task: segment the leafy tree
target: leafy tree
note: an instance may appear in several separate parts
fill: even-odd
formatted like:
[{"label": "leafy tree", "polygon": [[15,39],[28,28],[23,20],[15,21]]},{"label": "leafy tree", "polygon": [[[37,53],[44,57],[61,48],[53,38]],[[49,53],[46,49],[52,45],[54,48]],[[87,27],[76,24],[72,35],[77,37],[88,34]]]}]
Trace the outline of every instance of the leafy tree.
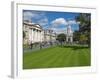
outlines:
[{"label": "leafy tree", "polygon": [[73,40],[75,41],[79,41],[80,35],[79,31],[75,31],[73,34]]},{"label": "leafy tree", "polygon": [[[87,13],[80,13],[80,15],[76,17],[76,20],[80,22],[79,27],[80,38],[79,41],[81,41],[82,43],[82,41],[87,43],[88,45],[89,46],[90,46],[90,42],[91,36],[90,38],[91,28],[90,30],[91,24],[91,14]],[[84,35],[84,40],[83,40],[82,36],[83,38],[83,33]]]},{"label": "leafy tree", "polygon": [[57,37],[57,39],[61,44],[62,46],[62,41],[63,43],[66,39],[66,35],[62,33],[63,34],[59,34]]},{"label": "leafy tree", "polygon": [[59,34],[57,37],[57,40],[60,41],[65,41],[66,39],[66,35],[62,33],[63,34]]},{"label": "leafy tree", "polygon": [[81,34],[83,35],[80,35],[80,42],[83,44],[87,43],[87,39],[88,40],[85,34]]}]

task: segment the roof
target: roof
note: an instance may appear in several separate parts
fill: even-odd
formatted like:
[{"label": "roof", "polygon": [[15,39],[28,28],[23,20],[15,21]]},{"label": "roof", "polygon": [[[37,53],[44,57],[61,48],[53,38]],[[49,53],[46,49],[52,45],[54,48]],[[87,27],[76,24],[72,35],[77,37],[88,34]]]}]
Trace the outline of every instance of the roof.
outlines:
[{"label": "roof", "polygon": [[36,24],[29,22],[24,22],[23,24],[31,26],[34,26],[38,28],[42,29],[42,26],[38,25],[40,24]]}]

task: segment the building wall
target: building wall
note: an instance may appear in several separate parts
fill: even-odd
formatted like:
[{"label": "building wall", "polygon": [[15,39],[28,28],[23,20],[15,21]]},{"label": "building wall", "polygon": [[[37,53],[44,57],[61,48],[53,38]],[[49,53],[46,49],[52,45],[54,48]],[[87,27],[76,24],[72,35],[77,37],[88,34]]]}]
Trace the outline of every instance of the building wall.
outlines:
[{"label": "building wall", "polygon": [[54,42],[56,39],[56,34],[51,30],[44,30],[44,37],[46,42]]},{"label": "building wall", "polygon": [[43,30],[40,25],[36,25],[28,23],[23,23],[23,31],[24,31],[26,35],[24,39],[23,38],[23,43],[26,44],[28,44],[38,42],[49,42],[53,40],[54,42],[56,40],[56,36],[55,33],[51,33],[51,31],[49,30]]}]

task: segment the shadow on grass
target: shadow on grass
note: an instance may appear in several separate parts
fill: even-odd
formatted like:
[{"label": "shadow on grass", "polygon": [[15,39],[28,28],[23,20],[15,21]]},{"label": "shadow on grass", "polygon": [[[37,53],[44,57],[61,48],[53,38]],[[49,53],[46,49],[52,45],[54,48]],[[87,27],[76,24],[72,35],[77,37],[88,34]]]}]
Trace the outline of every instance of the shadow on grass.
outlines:
[{"label": "shadow on grass", "polygon": [[74,50],[83,49],[88,49],[90,47],[86,46],[84,46],[80,45],[82,46],[76,45],[64,46],[63,44],[63,46],[59,46],[59,47],[64,48],[70,48]]}]

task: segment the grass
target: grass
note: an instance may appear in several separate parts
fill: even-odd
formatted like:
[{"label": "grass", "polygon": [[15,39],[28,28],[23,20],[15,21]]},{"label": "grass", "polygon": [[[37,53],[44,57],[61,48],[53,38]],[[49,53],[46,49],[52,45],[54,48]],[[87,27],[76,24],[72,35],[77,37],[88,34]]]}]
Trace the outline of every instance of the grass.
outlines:
[{"label": "grass", "polygon": [[89,66],[91,65],[90,52],[90,48],[82,46],[64,46],[60,47],[62,46],[56,46],[58,47],[53,47],[49,48],[36,51],[32,52],[27,52],[23,54],[23,69],[29,69],[44,68],[50,68],[65,67],[74,67],[85,66]]}]

